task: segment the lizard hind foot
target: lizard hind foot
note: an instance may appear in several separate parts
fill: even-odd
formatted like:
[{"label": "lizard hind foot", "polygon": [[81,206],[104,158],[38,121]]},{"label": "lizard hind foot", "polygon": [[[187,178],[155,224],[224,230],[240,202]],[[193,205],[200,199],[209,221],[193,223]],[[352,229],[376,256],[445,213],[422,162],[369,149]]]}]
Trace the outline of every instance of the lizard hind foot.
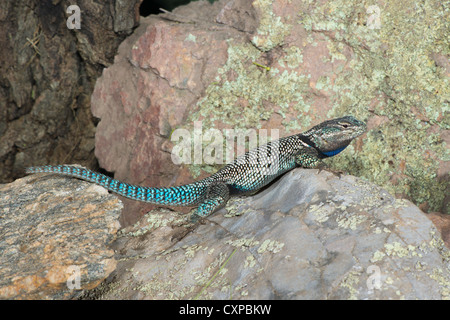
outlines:
[{"label": "lizard hind foot", "polygon": [[190,218],[190,223],[197,223],[201,219],[206,217],[225,206],[230,197],[228,185],[222,182],[217,182],[210,185],[206,191],[204,199],[196,209],[191,213]]},{"label": "lizard hind foot", "polygon": [[197,214],[197,209],[195,209],[191,211],[188,218],[188,223],[193,224],[197,224],[203,217]]}]

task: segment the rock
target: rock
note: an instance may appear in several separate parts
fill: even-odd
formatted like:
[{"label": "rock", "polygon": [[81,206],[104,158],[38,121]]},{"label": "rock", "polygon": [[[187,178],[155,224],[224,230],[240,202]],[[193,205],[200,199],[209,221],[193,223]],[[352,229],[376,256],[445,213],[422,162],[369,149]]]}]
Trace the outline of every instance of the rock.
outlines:
[{"label": "rock", "polygon": [[161,209],[149,213],[137,224],[121,230],[121,235],[113,245],[119,255],[117,268],[104,284],[84,297],[102,299],[401,299],[450,299],[450,253],[433,224],[424,213],[409,201],[396,199],[384,190],[365,180],[345,175],[340,178],[326,171],[296,169],[288,173],[265,190],[252,197],[235,198],[222,210],[187,234],[181,222],[185,218],[173,211]]},{"label": "rock", "polygon": [[105,189],[79,180],[51,175],[34,175],[17,180],[13,183],[0,185],[0,299],[68,299],[76,297],[82,290],[94,288],[116,268],[115,252],[107,247],[113,239],[120,225],[117,218],[122,208],[120,201],[114,195],[109,195]]},{"label": "rock", "polygon": [[[177,166],[172,163],[170,152],[177,142],[170,140],[175,129],[185,129],[192,134],[195,121],[201,121],[203,132],[212,129],[278,129],[280,137],[300,132],[326,119],[350,114],[368,122],[369,131],[338,156],[329,160],[333,169],[346,171],[356,176],[363,176],[387,189],[393,195],[413,201],[427,212],[450,212],[448,197],[450,183],[448,98],[450,94],[448,83],[448,47],[442,46],[439,41],[446,38],[449,21],[437,2],[426,2],[421,10],[411,11],[416,6],[412,0],[367,6],[359,1],[325,1],[319,2],[274,0],[270,1],[221,0],[211,4],[200,1],[178,8],[171,13],[145,18],[135,32],[121,44],[114,64],[106,69],[98,80],[92,98],[92,113],[100,119],[96,135],[96,154],[102,167],[130,183],[151,186],[168,186],[186,183],[205,176],[218,169],[219,165],[189,163]],[[124,201],[125,207],[121,223],[132,224],[152,207]]]},{"label": "rock", "polygon": [[433,212],[427,215],[429,219],[433,222],[441,234],[443,239],[447,246],[448,247],[450,248],[450,215]]},{"label": "rock", "polygon": [[66,22],[73,12],[66,13],[71,1],[49,1],[25,0],[21,1],[0,1],[0,45],[2,56],[0,65],[0,182],[9,182],[24,175],[24,167],[35,165],[71,163],[80,163],[93,168],[99,168],[94,155],[95,120],[90,111],[90,98],[97,78],[104,67],[111,64],[121,41],[136,27],[139,21],[138,8],[142,0],[122,1],[109,0],[98,2],[83,0],[77,1],[76,5],[80,8],[81,29],[68,29]]},{"label": "rock", "polygon": [[[212,4],[200,1],[192,4],[196,10],[192,10],[190,5],[181,10],[176,10],[174,14],[166,14],[164,19],[159,16],[152,16],[142,19],[143,26],[121,44],[114,65],[104,70],[92,96],[92,111],[95,117],[101,118],[97,128],[95,153],[101,166],[107,170],[115,173],[115,178],[138,184],[149,186],[159,186],[191,182],[192,178],[188,171],[181,166],[174,165],[169,152],[173,146],[169,138],[174,129],[184,123],[193,106],[203,94],[207,85],[213,81],[218,69],[227,59],[227,41],[232,37],[237,37],[238,31],[231,28],[224,28],[203,20],[218,13],[220,7],[218,3]],[[133,202],[123,199],[125,207],[121,222],[124,226],[133,223],[153,206],[146,204]],[[199,23],[180,23],[165,19],[185,20],[197,19],[200,13],[202,17]]]}]

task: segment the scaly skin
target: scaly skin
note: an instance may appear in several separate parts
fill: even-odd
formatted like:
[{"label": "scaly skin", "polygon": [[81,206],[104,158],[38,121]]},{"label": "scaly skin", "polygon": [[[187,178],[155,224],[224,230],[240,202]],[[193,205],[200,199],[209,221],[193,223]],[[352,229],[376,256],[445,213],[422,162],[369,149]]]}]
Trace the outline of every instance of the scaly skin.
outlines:
[{"label": "scaly skin", "polygon": [[351,116],[348,116],[322,122],[305,132],[276,140],[252,150],[239,157],[233,162],[225,166],[214,174],[206,178],[190,184],[166,188],[154,188],[131,185],[81,167],[68,165],[45,166],[27,168],[26,173],[56,173],[74,177],[98,184],[115,193],[134,200],[169,206],[198,206],[191,216],[191,221],[195,222],[201,217],[205,217],[223,207],[232,195],[248,195],[256,192],[279,176],[296,167],[315,168],[323,166],[322,159],[336,155],[346,148],[352,140],[364,133],[367,125]]}]

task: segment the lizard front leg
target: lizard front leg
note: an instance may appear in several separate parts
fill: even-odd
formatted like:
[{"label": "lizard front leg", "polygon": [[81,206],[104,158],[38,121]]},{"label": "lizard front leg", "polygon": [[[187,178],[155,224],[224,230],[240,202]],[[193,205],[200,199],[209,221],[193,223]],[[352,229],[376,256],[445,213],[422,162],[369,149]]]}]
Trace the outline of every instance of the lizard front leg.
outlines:
[{"label": "lizard front leg", "polygon": [[326,164],[322,161],[317,150],[313,148],[306,148],[302,150],[295,156],[295,163],[299,166],[305,168],[318,168],[321,170],[325,168],[326,168]]},{"label": "lizard front leg", "polygon": [[295,161],[298,166],[305,168],[314,168],[319,169],[319,174],[322,170],[326,170],[332,173],[340,178],[343,172],[339,171],[335,171],[329,168],[326,163],[322,161],[320,156],[319,155],[318,151],[312,148],[308,148],[308,149],[303,150],[296,156]]}]

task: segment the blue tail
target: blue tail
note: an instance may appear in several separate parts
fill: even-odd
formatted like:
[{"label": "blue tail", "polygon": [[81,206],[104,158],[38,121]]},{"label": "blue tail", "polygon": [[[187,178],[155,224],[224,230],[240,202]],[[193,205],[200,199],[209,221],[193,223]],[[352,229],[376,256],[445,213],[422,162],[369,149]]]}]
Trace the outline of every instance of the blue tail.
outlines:
[{"label": "blue tail", "polygon": [[193,206],[198,204],[203,201],[208,185],[209,184],[202,180],[191,184],[176,187],[164,188],[152,188],[133,185],[116,180],[107,176],[81,167],[69,165],[57,165],[51,166],[30,167],[26,169],[26,173],[53,173],[65,175],[78,178],[84,180],[97,184],[113,192],[130,199],[157,204],[172,206]]}]

